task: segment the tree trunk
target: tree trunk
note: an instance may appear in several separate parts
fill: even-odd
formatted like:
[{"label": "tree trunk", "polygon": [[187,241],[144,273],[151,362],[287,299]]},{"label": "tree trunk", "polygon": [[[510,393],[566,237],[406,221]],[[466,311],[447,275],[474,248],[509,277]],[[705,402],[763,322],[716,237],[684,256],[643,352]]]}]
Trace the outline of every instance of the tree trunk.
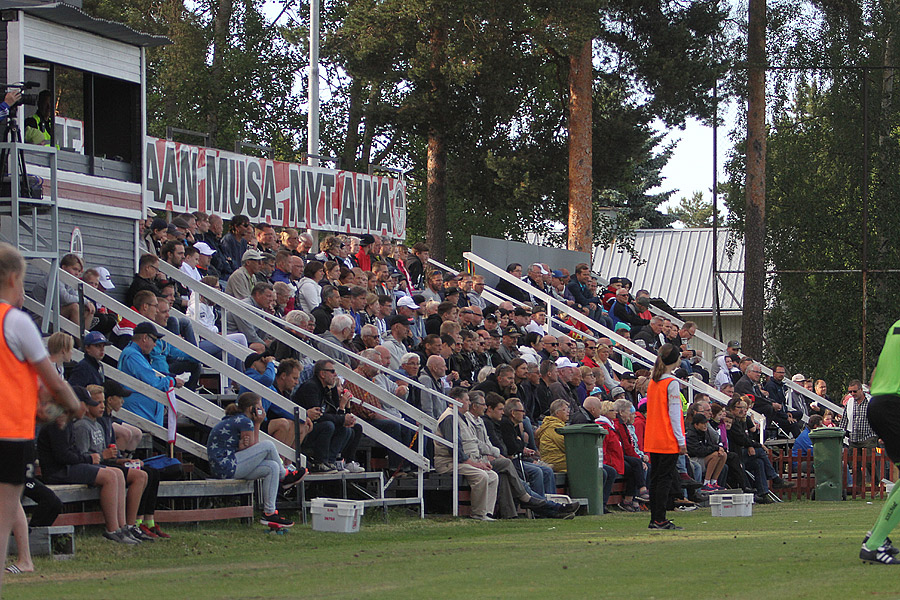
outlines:
[{"label": "tree trunk", "polygon": [[445,24],[439,24],[432,29],[431,42],[432,60],[430,65],[431,89],[433,99],[431,121],[428,133],[426,188],[426,235],[431,257],[443,262],[446,258],[447,218],[446,178],[447,156],[444,121],[447,102],[447,85],[445,77],[441,71],[445,61],[447,38],[447,30]]},{"label": "tree trunk", "polygon": [[748,61],[748,81],[745,244],[745,259],[742,344],[744,353],[762,359],[766,278],[765,263],[765,220],[766,134],[765,111],[766,49],[765,44],[766,22],[766,0],[749,0]]},{"label": "tree trunk", "polygon": [[592,64],[592,43],[589,39],[584,45],[578,55],[570,57],[568,134],[569,150],[569,180],[568,249],[591,253],[592,249]]},{"label": "tree trunk", "polygon": [[219,120],[218,115],[219,97],[222,87],[222,80],[224,76],[224,54],[227,48],[230,31],[230,23],[233,12],[233,0],[218,0],[215,14],[213,20],[213,39],[211,69],[211,75],[207,115],[208,131],[210,135],[209,143],[211,147],[217,147],[218,141]]}]

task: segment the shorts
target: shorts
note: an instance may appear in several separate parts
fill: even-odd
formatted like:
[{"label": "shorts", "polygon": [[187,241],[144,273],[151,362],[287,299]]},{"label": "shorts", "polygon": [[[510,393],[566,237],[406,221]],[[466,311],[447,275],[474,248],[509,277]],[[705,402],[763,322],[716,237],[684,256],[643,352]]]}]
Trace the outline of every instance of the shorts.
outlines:
[{"label": "shorts", "polygon": [[900,463],[900,396],[894,395],[880,395],[871,398],[868,405],[867,416],[871,427],[883,442],[887,455],[893,463]]},{"label": "shorts", "polygon": [[83,484],[93,486],[102,467],[98,465],[83,463],[80,464],[68,465],[52,474],[43,476],[46,484]]},{"label": "shorts", "polygon": [[0,447],[0,483],[15,485],[24,485],[27,476],[31,476],[32,466],[34,459],[34,440],[1,440]]}]

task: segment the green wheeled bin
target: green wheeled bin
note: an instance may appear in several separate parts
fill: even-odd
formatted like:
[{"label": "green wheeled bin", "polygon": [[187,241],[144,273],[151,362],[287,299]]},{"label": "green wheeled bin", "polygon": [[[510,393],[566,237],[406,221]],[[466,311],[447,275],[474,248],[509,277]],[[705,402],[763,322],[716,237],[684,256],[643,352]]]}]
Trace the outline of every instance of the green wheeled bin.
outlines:
[{"label": "green wheeled bin", "polygon": [[810,432],[809,436],[813,444],[813,459],[816,479],[815,494],[815,501],[841,501],[843,492],[842,484],[843,480],[842,454],[845,431],[839,428],[820,427]]},{"label": "green wheeled bin", "polygon": [[595,515],[603,515],[602,496],[604,471],[602,467],[603,459],[603,441],[607,430],[595,424],[579,424],[557,428],[556,431],[564,436],[566,449],[567,473],[570,496],[578,498],[587,498],[589,503],[588,514]]}]

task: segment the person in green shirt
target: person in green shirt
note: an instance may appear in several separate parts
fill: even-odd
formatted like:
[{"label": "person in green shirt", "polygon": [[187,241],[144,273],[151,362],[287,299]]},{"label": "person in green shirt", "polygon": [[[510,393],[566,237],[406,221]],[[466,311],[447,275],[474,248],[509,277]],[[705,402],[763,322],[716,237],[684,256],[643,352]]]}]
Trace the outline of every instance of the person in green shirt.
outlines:
[{"label": "person in green shirt", "polygon": [[[870,389],[872,397],[869,402],[867,414],[869,423],[872,429],[884,443],[885,451],[892,462],[896,464],[900,463],[900,319],[888,329],[883,348],[871,380]],[[882,510],[871,531],[865,536],[859,556],[864,562],[893,565],[900,565],[897,555],[900,549],[894,547],[887,536],[900,522],[900,486],[895,486],[885,503]]]}]

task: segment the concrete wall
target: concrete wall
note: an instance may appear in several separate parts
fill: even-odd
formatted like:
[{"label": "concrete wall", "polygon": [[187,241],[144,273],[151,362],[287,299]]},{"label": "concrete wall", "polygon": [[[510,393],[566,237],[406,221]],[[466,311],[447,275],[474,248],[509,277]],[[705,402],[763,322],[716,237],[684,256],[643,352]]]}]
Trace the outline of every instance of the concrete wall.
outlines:
[{"label": "concrete wall", "polygon": [[[569,270],[570,274],[574,272],[575,265],[582,262],[590,264],[591,260],[590,254],[585,252],[576,252],[558,248],[545,247],[507,240],[497,239],[473,235],[471,239],[471,247],[473,253],[487,260],[503,269],[510,263],[520,263],[523,267],[523,276],[527,271],[529,265],[535,262],[546,263],[553,269],[565,268]],[[499,277],[491,274],[480,272],[476,266],[475,272],[484,275],[486,284],[495,288]]]}]

